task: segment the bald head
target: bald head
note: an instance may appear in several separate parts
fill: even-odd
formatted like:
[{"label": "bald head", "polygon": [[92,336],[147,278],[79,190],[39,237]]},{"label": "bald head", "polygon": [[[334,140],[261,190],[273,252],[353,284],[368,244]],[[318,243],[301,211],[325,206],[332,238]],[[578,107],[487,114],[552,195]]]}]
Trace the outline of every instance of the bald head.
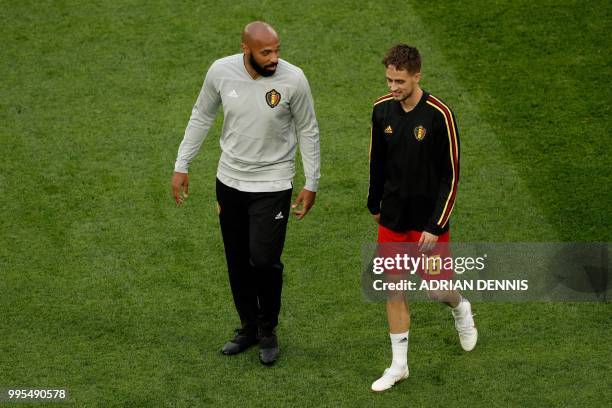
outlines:
[{"label": "bald head", "polygon": [[255,21],[246,25],[242,33],[242,49],[246,58],[245,61],[247,68],[253,77],[260,76],[270,76],[274,74],[280,57],[280,41],[277,33],[269,24],[259,21]]},{"label": "bald head", "polygon": [[267,23],[259,21],[255,21],[246,25],[242,33],[242,43],[250,47],[263,44],[274,44],[279,42],[279,37],[275,30]]}]

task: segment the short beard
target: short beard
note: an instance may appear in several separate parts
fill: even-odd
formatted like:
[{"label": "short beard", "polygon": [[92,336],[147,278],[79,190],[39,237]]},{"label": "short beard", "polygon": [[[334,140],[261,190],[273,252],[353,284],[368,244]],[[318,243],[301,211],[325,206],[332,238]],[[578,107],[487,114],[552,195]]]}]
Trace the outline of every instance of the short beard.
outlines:
[{"label": "short beard", "polygon": [[259,65],[254,59],[252,54],[249,54],[249,63],[258,74],[263,77],[267,77],[271,76],[276,72],[274,71],[270,71],[266,70],[263,66]]}]

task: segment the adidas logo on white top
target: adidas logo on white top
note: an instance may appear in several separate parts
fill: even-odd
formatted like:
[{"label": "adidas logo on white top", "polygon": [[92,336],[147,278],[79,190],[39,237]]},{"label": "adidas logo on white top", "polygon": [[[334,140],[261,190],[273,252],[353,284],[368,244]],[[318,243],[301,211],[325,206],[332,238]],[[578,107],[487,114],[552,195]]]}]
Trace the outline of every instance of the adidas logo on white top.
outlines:
[{"label": "adidas logo on white top", "polygon": [[239,96],[235,90],[236,89],[232,89],[227,95],[229,97],[236,98],[240,97]]},{"label": "adidas logo on white top", "polygon": [[278,213],[275,217],[276,220],[279,220],[284,218],[283,213],[282,215],[282,211]]}]

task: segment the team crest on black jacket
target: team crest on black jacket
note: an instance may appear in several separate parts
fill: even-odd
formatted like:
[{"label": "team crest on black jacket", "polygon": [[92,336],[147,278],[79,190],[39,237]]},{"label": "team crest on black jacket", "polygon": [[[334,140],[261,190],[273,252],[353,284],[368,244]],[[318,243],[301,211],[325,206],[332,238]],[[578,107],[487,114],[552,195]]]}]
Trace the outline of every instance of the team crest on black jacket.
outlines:
[{"label": "team crest on black jacket", "polygon": [[415,138],[419,141],[422,141],[424,138],[426,134],[426,129],[421,125],[418,126],[413,129],[414,134]]},{"label": "team crest on black jacket", "polygon": [[279,103],[281,99],[281,95],[277,90],[273,89],[266,93],[266,101],[268,105],[272,108],[276,107]]}]

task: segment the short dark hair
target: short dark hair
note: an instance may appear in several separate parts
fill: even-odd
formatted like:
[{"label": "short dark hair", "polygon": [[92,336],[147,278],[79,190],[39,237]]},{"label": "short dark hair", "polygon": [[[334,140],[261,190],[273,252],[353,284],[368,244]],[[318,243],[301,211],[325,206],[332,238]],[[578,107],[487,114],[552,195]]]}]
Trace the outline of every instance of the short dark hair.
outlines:
[{"label": "short dark hair", "polygon": [[420,72],[421,68],[421,57],[417,48],[401,43],[394,46],[388,50],[383,60],[385,67],[392,65],[398,70],[406,70],[408,73],[413,74]]}]

